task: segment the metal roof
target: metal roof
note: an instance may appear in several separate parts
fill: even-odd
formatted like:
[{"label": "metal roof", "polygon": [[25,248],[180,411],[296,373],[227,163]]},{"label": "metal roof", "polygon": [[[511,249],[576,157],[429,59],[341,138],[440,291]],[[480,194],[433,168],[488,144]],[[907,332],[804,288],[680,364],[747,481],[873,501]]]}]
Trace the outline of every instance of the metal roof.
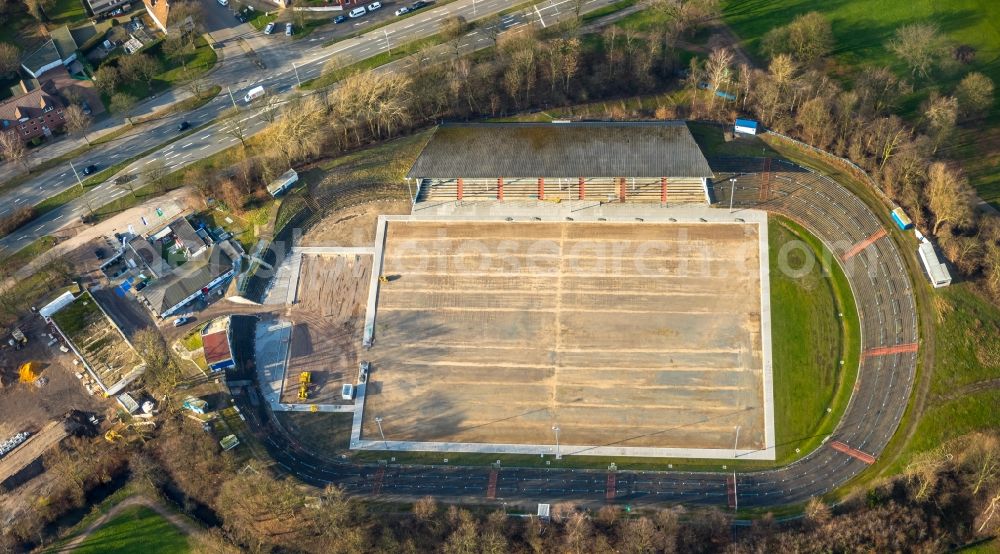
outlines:
[{"label": "metal roof", "polygon": [[412,178],[495,178],[500,177],[593,178],[608,177],[712,177],[712,170],[683,120],[662,122],[489,123],[449,124],[439,126],[406,176]]}]

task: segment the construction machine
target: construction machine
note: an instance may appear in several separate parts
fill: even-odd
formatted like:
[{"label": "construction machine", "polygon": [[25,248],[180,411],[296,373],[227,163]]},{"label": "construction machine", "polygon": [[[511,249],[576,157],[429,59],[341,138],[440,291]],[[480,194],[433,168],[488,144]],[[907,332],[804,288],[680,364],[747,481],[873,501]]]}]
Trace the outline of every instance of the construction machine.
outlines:
[{"label": "construction machine", "polygon": [[305,400],[308,398],[308,394],[309,386],[311,382],[311,372],[305,371],[300,373],[299,386],[298,396],[299,400]]}]

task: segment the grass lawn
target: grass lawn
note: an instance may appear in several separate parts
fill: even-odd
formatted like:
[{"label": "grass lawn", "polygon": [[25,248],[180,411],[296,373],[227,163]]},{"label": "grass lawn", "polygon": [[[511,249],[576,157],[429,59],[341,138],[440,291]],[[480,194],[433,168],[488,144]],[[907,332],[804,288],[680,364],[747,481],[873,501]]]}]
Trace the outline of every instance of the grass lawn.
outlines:
[{"label": "grass lawn", "polygon": [[181,343],[190,353],[203,348],[200,330],[205,325],[201,325],[194,329],[180,340]]},{"label": "grass lawn", "polygon": [[90,293],[86,293],[79,296],[72,302],[50,317],[70,339],[74,338],[74,335],[89,325],[93,320],[102,318],[103,314]]},{"label": "grass lawn", "polygon": [[[914,81],[908,69],[884,47],[898,26],[916,22],[927,22],[936,25],[951,45],[970,45],[976,49],[975,59],[970,65],[935,71],[929,78],[915,80],[915,92],[900,101],[900,113],[913,124],[919,123],[919,107],[932,91],[950,94],[966,72],[981,71],[1000,86],[1000,11],[992,0],[953,0],[946,2],[923,0],[904,2],[893,0],[849,0],[821,3],[793,0],[786,2],[767,0],[725,0],[723,4],[724,20],[743,40],[750,53],[760,61],[764,58],[760,50],[761,39],[768,30],[788,23],[798,15],[811,11],[820,11],[830,20],[835,39],[832,73],[849,82],[863,67],[888,65],[899,75]],[[952,157],[967,166],[971,181],[983,198],[1000,208],[1000,177],[994,169],[1000,159],[1000,113],[995,106],[986,121],[967,123],[943,149],[942,155]]]},{"label": "grass lawn", "polygon": [[[127,93],[140,100],[173,87],[178,84],[203,75],[211,69],[217,61],[217,55],[202,36],[195,40],[196,47],[194,51],[188,51],[182,56],[175,58],[168,58],[162,51],[162,40],[142,51],[157,60],[163,69],[161,73],[154,77],[150,83],[139,81],[120,86],[118,90]],[[104,98],[106,106],[109,98]]]},{"label": "grass lawn", "polygon": [[688,123],[688,127],[699,146],[707,157],[780,157],[769,145],[756,136],[745,136],[726,142],[721,126],[716,124],[692,121]]},{"label": "grass lawn", "polygon": [[69,23],[81,20],[87,18],[87,13],[81,0],[55,0],[51,9],[45,10],[50,22],[57,25]]},{"label": "grass lawn", "polygon": [[191,547],[186,536],[182,533],[167,520],[145,506],[133,506],[124,509],[89,536],[73,552],[77,554],[119,553],[154,554],[186,553],[191,551]]},{"label": "grass lawn", "polygon": [[55,246],[58,241],[55,237],[48,236],[44,236],[39,238],[17,251],[3,258],[0,262],[5,273],[12,273],[19,269],[46,252]]},{"label": "grass lawn", "polygon": [[638,0],[620,0],[616,2],[581,15],[582,23],[586,24],[616,12],[630,7],[637,3]]},{"label": "grass lawn", "polygon": [[[860,325],[856,307],[847,278],[838,264],[831,262],[832,256],[819,241],[798,225],[784,218],[770,217],[769,224],[771,303],[776,441],[778,442],[777,460],[789,460],[795,457],[795,448],[805,452],[818,446],[824,437],[833,431],[847,406],[857,375],[860,352]],[[806,248],[789,248],[784,258],[779,254],[783,246],[790,243],[799,244]],[[795,274],[784,271],[783,267],[791,269]]]}]

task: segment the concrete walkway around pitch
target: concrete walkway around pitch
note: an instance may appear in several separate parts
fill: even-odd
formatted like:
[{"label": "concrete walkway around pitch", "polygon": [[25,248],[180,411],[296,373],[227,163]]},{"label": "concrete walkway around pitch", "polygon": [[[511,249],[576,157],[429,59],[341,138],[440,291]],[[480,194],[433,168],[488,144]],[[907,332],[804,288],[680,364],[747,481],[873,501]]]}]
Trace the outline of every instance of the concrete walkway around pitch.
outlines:
[{"label": "concrete walkway around pitch", "polygon": [[266,293],[263,304],[268,305],[290,305],[296,303],[298,296],[298,287],[299,277],[303,255],[328,255],[332,256],[351,255],[370,255],[374,253],[374,247],[301,247],[297,246],[292,248],[291,254],[285,257],[281,264],[276,268],[273,280]]},{"label": "concrete walkway around pitch", "polygon": [[296,404],[282,403],[280,399],[284,377],[287,367],[292,331],[292,323],[280,320],[258,321],[255,334],[255,355],[260,391],[272,411],[313,412],[336,412],[351,413],[355,411],[355,406],[351,404],[340,405],[336,404]]},{"label": "concrete walkway around pitch", "polygon": [[257,322],[255,337],[255,357],[261,394],[273,409],[280,404],[280,395],[286,367],[292,328],[292,324],[286,321],[276,320]]}]

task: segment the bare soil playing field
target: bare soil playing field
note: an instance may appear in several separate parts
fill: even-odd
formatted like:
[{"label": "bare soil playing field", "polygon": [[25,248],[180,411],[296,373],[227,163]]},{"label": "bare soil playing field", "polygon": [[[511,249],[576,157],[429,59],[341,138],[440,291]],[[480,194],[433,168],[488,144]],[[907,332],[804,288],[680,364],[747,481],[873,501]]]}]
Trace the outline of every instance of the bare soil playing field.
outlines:
[{"label": "bare soil playing field", "polygon": [[764,382],[762,357],[759,228],[756,224],[547,223],[388,221],[382,273],[390,279],[379,290],[374,347],[366,355],[374,367],[366,398],[362,438],[379,438],[374,418],[381,415],[386,438],[391,441],[450,442],[508,444],[553,444],[556,424],[564,445],[718,449],[733,449],[736,426],[740,426],[739,449],[765,448]]},{"label": "bare soil playing field", "polygon": [[289,308],[289,318],[293,323],[288,365],[282,390],[282,402],[298,403],[299,376],[302,371],[311,371],[312,386],[307,402],[328,404],[340,401],[340,385],[355,382],[358,365],[356,348],[360,345],[372,263],[371,255],[303,254],[297,294],[298,301]]}]

